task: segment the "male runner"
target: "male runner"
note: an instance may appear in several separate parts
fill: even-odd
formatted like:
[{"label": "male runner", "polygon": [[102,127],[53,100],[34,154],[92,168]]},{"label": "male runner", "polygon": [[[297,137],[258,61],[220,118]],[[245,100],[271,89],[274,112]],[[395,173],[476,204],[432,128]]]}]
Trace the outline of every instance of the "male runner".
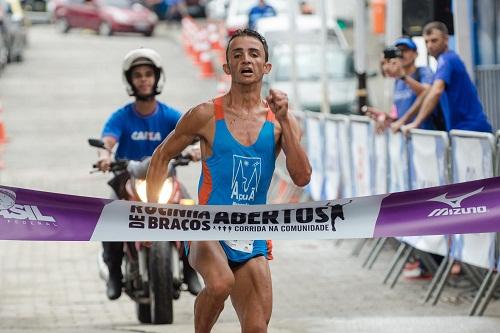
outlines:
[{"label": "male runner", "polygon": [[[261,99],[262,77],[271,71],[271,65],[268,61],[268,48],[265,39],[253,30],[239,30],[229,41],[226,51],[226,64],[222,65],[224,72],[232,77],[231,90],[225,95],[197,106],[186,113],[175,129],[157,149],[153,155],[147,178],[148,200],[155,203],[159,187],[166,175],[164,166],[196,138],[200,137],[203,163],[199,189],[199,204],[237,205],[264,204],[274,169],[276,158],[282,148],[286,156],[286,164],[289,174],[296,185],[305,186],[310,182],[311,167],[305,152],[300,144],[301,133],[295,117],[289,112],[287,94],[277,90],[271,90],[265,101]],[[269,254],[268,243],[264,240],[249,241],[193,241],[188,243],[189,261],[195,270],[201,274],[206,285],[195,301],[195,333],[210,332],[224,306],[225,300],[230,296],[241,325],[242,332],[266,332],[272,310],[272,285],[268,262]]]}]

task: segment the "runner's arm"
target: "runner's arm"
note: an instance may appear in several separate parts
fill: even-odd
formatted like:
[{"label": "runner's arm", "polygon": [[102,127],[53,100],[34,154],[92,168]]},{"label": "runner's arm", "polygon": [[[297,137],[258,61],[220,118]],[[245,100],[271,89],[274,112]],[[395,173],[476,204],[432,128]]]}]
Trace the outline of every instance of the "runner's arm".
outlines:
[{"label": "runner's arm", "polygon": [[312,170],[307,156],[300,142],[302,135],[301,131],[296,119],[292,114],[288,112],[286,118],[278,120],[281,126],[282,131],[281,136],[281,145],[286,157],[286,166],[292,180],[298,186],[306,186],[310,181]]},{"label": "runner's arm", "polygon": [[175,128],[155,150],[151,159],[146,178],[147,186],[147,194],[148,202],[157,202],[161,185],[168,175],[168,164],[170,160],[181,154],[184,149],[192,143],[199,134],[199,129],[204,126],[198,113],[198,107],[187,112],[181,119]]},{"label": "runner's arm", "polygon": [[300,143],[301,135],[301,130],[294,116],[289,112],[288,105],[288,97],[284,92],[274,89],[270,89],[269,94],[266,99],[270,107],[281,127],[281,138],[280,136],[281,145],[286,157],[286,166],[292,180],[298,186],[304,186],[308,184],[310,180],[312,171],[308,158]]}]

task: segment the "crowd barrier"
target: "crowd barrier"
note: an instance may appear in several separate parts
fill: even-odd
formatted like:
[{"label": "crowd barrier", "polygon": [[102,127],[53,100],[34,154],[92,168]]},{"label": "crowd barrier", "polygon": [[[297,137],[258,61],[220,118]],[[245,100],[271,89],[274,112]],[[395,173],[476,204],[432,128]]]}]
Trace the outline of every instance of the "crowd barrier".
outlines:
[{"label": "crowd barrier", "polygon": [[[293,196],[293,200],[329,200],[411,190],[491,177],[499,174],[500,164],[500,130],[496,134],[454,130],[449,133],[415,129],[406,137],[400,133],[387,132],[376,134],[373,122],[364,116],[327,115],[310,112],[301,112],[296,115],[303,130],[303,143],[310,159],[313,171],[310,185],[304,190],[296,188],[286,174],[286,168],[281,157],[278,162],[270,198],[273,203],[287,202]],[[460,262],[467,275],[478,289],[469,314],[482,315],[500,279],[500,275],[496,273],[500,266],[498,238],[495,233],[479,234],[398,237],[401,244],[390,263],[388,272],[384,278],[384,283],[395,273],[390,287],[394,286],[407,260],[416,252],[434,274],[423,301],[433,300],[432,305],[437,303],[454,263]],[[371,268],[387,240],[379,239],[373,242],[363,266]],[[449,202],[451,208],[460,208],[460,202],[468,197],[465,192],[463,197]],[[352,254],[359,254],[367,240],[359,240]],[[438,266],[428,254],[438,254],[444,258]],[[276,190],[278,182],[280,193],[287,194],[282,198]]]}]

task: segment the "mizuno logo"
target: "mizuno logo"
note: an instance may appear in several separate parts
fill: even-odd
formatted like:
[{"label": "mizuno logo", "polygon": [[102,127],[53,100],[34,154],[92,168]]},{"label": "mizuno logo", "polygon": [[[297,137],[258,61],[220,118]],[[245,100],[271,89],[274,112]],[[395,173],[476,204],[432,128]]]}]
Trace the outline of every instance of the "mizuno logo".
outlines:
[{"label": "mizuno logo", "polygon": [[465,199],[473,196],[480,193],[484,188],[485,187],[483,187],[479,189],[469,193],[456,197],[452,198],[448,198],[446,197],[448,193],[446,193],[437,197],[427,200],[430,201],[434,201],[444,203],[448,205],[452,208],[461,208],[461,202]]},{"label": "mizuno logo", "polygon": [[430,201],[439,202],[445,204],[451,208],[441,208],[435,209],[427,216],[430,217],[444,216],[455,215],[463,215],[483,213],[487,212],[486,206],[478,206],[462,207],[462,201],[475,195],[480,193],[484,188],[484,186],[474,191],[467,193],[463,195],[451,198],[448,198],[446,193],[426,201]]}]

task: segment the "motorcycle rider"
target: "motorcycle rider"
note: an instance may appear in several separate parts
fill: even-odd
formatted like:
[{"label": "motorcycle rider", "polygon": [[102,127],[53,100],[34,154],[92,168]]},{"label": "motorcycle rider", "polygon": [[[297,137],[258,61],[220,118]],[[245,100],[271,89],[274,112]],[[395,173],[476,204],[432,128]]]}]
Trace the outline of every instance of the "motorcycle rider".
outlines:
[{"label": "motorcycle rider", "polygon": [[[100,171],[109,171],[112,160],[111,150],[118,144],[114,158],[138,161],[151,156],[156,148],[175,127],[181,117],[181,113],[156,99],[156,95],[161,93],[165,80],[165,75],[162,67],[160,55],[154,49],[140,48],[130,51],[124,58],[122,69],[122,78],[128,94],[135,97],[135,101],[124,106],[113,113],[105,123],[102,133],[102,139],[107,149],[99,149],[97,166]],[[120,297],[122,289],[122,279],[121,264],[123,256],[123,242],[103,242],[103,258],[109,270],[109,278],[107,282],[107,296],[111,301]],[[183,260],[184,278],[189,290],[194,296],[202,289],[196,273],[191,267],[184,255]],[[188,151],[191,156],[197,152]]]}]

